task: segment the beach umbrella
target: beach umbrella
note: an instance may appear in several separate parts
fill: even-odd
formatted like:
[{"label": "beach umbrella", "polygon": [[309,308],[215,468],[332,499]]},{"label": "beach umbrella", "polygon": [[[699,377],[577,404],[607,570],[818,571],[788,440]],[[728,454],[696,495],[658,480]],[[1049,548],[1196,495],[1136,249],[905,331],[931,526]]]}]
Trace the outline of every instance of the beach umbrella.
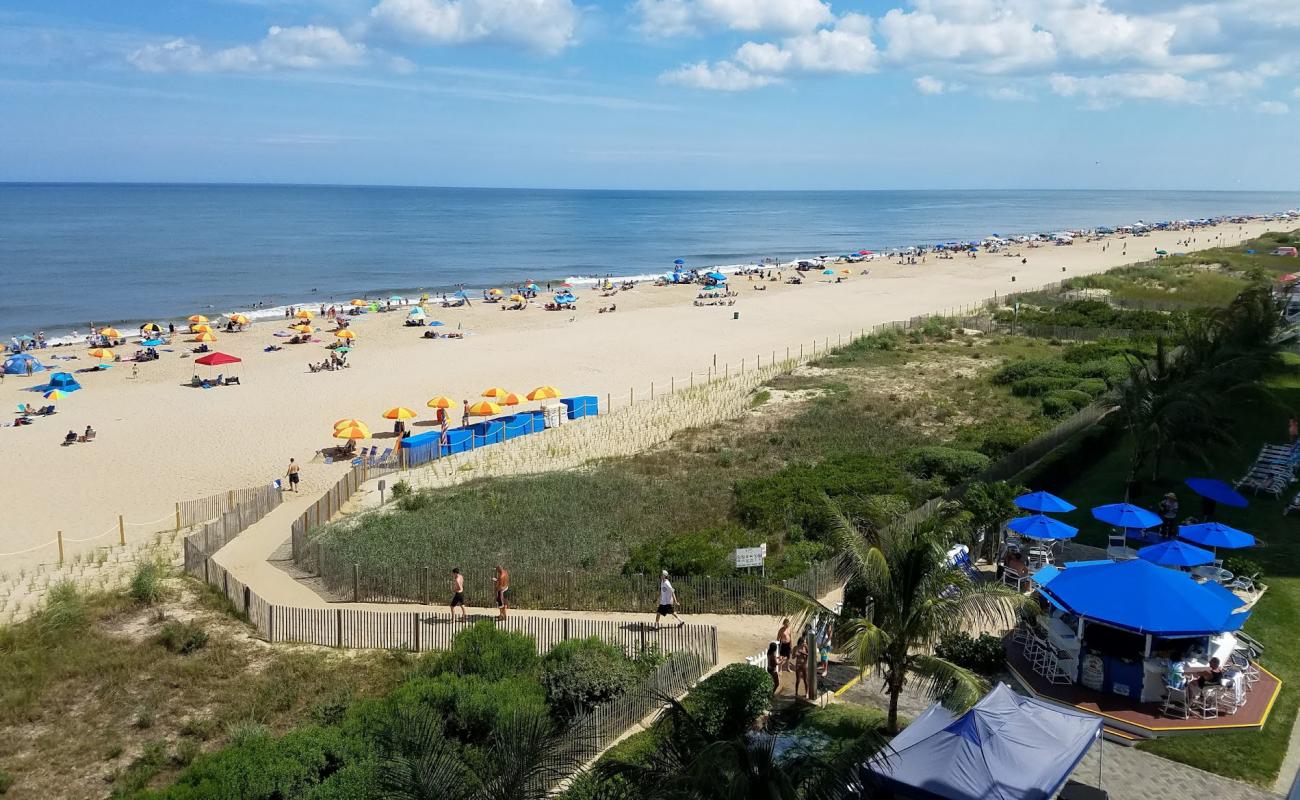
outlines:
[{"label": "beach umbrella", "polygon": [[1050,493],[1043,491],[1039,491],[1023,495],[1014,500],[1013,504],[1022,509],[1042,513],[1063,513],[1075,510],[1076,506]]},{"label": "beach umbrella", "polygon": [[241,313],[236,313],[229,316],[232,322],[239,325],[245,325],[250,324],[250,318]]},{"label": "beach umbrella", "polygon": [[335,332],[336,338],[348,340],[355,340],[355,333],[349,329],[343,329]]},{"label": "beach umbrella", "polygon": [[1150,511],[1128,503],[1118,503],[1096,507],[1091,510],[1092,515],[1095,519],[1118,528],[1135,529],[1141,530],[1155,527],[1161,524],[1161,518]]},{"label": "beach umbrella", "polygon": [[1073,537],[1078,533],[1078,529],[1050,517],[1040,514],[1035,514],[1029,516],[1017,518],[1008,522],[1007,527],[1012,530],[1027,538],[1046,540],[1068,539]]},{"label": "beach umbrella", "polygon": [[390,301],[398,302],[404,300],[405,298],[398,295],[394,295],[389,297]]},{"label": "beach umbrella", "polygon": [[110,338],[120,338],[121,334],[119,330],[112,327],[104,328],[99,331],[99,335]]},{"label": "beach umbrella", "polygon": [[679,258],[675,259],[673,263],[676,265],[684,265],[685,263],[684,259]]},{"label": "beach umbrella", "polygon": [[112,350],[105,348],[94,348],[89,351],[88,355],[93,358],[103,360],[111,361],[115,360],[115,354]]},{"label": "beach umbrella", "polygon": [[1228,484],[1220,480],[1207,478],[1189,478],[1185,480],[1185,484],[1200,496],[1226,506],[1244,508],[1249,505],[1248,500]]},{"label": "beach umbrella", "polygon": [[726,275],[716,271],[707,272],[705,277],[711,280],[722,282],[728,280]]},{"label": "beach umbrella", "polygon": [[314,317],[314,313],[306,309],[299,309],[294,315],[297,319],[310,320]]},{"label": "beach umbrella", "polygon": [[240,363],[241,359],[232,355],[220,352],[214,352],[194,360],[195,364],[207,366],[217,366]]},{"label": "beach umbrella", "polygon": [[1256,538],[1250,534],[1217,522],[1211,522],[1179,527],[1178,537],[1206,547],[1232,549],[1247,548],[1255,546]]},{"label": "beach umbrella", "polygon": [[344,418],[335,422],[333,427],[335,431],[345,428],[358,426],[365,427],[365,423],[360,420],[353,418]]},{"label": "beach umbrella", "polygon": [[572,288],[573,286],[574,285],[570,282],[566,281],[559,284],[563,288]]},{"label": "beach umbrella", "polygon": [[480,396],[486,398],[497,399],[502,398],[509,394],[508,391],[500,387],[492,387],[483,391]]},{"label": "beach umbrella", "polygon": [[304,324],[295,325],[289,326],[289,329],[301,333],[308,334],[312,332],[313,330],[312,326]]},{"label": "beach umbrella", "polygon": [[483,400],[470,405],[468,411],[469,415],[474,416],[488,416],[500,414],[502,410],[500,405],[494,402]]},{"label": "beach umbrella", "polygon": [[51,389],[43,393],[43,397],[50,400],[55,400],[55,401],[63,399],[68,396],[68,392],[57,388],[55,389]]},{"label": "beach umbrella", "polygon": [[526,299],[522,295],[518,294],[510,295],[508,299],[512,302],[522,302]]},{"label": "beach umbrella", "polygon": [[523,399],[518,395],[514,393],[507,393],[505,396],[499,399],[499,404],[507,406],[515,406],[520,404]]},{"label": "beach umbrella", "polygon": [[387,410],[382,415],[385,419],[400,420],[404,420],[414,418],[418,414],[410,408],[398,406]]},{"label": "beach umbrella", "polygon": [[153,322],[149,322],[140,326],[140,330],[151,332],[157,332],[161,331],[160,326]]},{"label": "beach umbrella", "polygon": [[339,346],[332,349],[336,353],[340,353],[345,354],[350,352],[351,348],[347,346]]},{"label": "beach umbrella", "polygon": [[1158,249],[1154,252],[1158,255],[1168,255],[1168,252],[1166,250]]},{"label": "beach umbrella", "polygon": [[422,307],[418,306],[413,306],[408,313],[408,317],[425,317],[425,312]]},{"label": "beach umbrella", "polygon": [[537,283],[529,283],[525,288],[531,291],[535,292],[541,290]]},{"label": "beach umbrella", "polygon": [[196,324],[190,326],[191,332],[198,333],[209,332],[213,329],[207,324]]},{"label": "beach umbrella", "polygon": [[362,299],[355,298],[350,301],[350,305],[357,307],[362,307],[368,305],[368,302]]},{"label": "beach umbrella", "polygon": [[843,275],[849,275],[851,274],[851,270],[847,269],[841,269],[840,272]]},{"label": "beach umbrella", "polygon": [[1277,281],[1281,283],[1287,283],[1300,280],[1300,273],[1289,273],[1278,278]]},{"label": "beach umbrella", "polygon": [[192,340],[201,343],[208,343],[215,342],[218,338],[210,332],[202,332]]},{"label": "beach umbrella", "polygon": [[454,400],[446,396],[440,396],[433,397],[426,405],[430,408],[441,409],[448,409],[452,408],[457,404]]},{"label": "beach umbrella", "polygon": [[371,434],[367,426],[361,422],[351,421],[354,423],[343,427],[335,428],[333,434],[333,438],[350,440],[371,438]]},{"label": "beach umbrella", "polygon": [[439,327],[444,326],[443,322],[434,320],[436,321],[429,321],[427,324],[428,327]]},{"label": "beach umbrella", "polygon": [[530,391],[526,396],[529,401],[538,401],[546,399],[554,399],[559,397],[559,392],[555,387],[549,386],[540,386]]},{"label": "beach umbrella", "polygon": [[193,323],[191,324],[206,323],[210,320],[205,316],[199,314],[195,314],[188,318],[188,322]]},{"label": "beach umbrella", "polygon": [[1213,562],[1215,557],[1213,552],[1175,540],[1171,540],[1142,548],[1136,552],[1138,557],[1159,565],[1168,566],[1188,567],[1208,564]]},{"label": "beach umbrella", "polygon": [[488,294],[492,296],[501,296],[504,292],[498,288],[493,288],[489,290]]}]

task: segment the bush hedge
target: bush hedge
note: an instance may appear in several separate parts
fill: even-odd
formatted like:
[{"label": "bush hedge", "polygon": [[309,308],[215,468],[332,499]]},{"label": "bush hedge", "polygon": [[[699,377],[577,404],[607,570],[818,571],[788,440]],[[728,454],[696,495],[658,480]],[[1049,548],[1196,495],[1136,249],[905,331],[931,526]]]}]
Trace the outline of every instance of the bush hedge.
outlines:
[{"label": "bush hedge", "polygon": [[964,632],[956,632],[944,635],[935,650],[936,655],[957,665],[986,676],[998,673],[1005,661],[1005,652],[1002,640],[989,634],[981,634],[977,639]]},{"label": "bush hedge", "polygon": [[559,713],[566,716],[575,715],[594,705],[617,697],[635,683],[637,676],[635,664],[629,660],[621,648],[604,642],[595,636],[587,639],[565,641],[551,649],[542,660],[541,682],[547,702]]},{"label": "bush hedge", "polygon": [[990,463],[990,457],[979,452],[940,446],[914,448],[903,455],[903,460],[908,470],[922,478],[938,478],[949,484],[956,484],[986,469]]},{"label": "bush hedge", "polygon": [[1014,396],[1021,397],[1040,397],[1052,391],[1069,388],[1078,383],[1079,377],[1065,377],[1035,376],[1021,379],[1011,384],[1011,391]]},{"label": "bush hedge", "polygon": [[730,664],[697,685],[683,701],[683,707],[694,716],[713,737],[726,739],[742,735],[749,730],[757,719],[770,711],[773,688],[772,680],[764,668],[744,664]]},{"label": "bush hedge", "polygon": [[1056,358],[1028,358],[1021,360],[1013,361],[997,369],[991,376],[992,383],[1000,385],[1009,385],[1026,378],[1043,377],[1074,378],[1081,377],[1079,365]]}]

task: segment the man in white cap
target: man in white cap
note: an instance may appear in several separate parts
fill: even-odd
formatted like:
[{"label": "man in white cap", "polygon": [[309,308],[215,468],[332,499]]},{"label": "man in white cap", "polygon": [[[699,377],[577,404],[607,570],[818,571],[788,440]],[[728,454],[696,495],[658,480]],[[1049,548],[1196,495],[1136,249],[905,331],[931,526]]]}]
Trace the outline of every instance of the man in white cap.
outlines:
[{"label": "man in white cap", "polygon": [[674,588],[669,580],[669,574],[667,570],[661,570],[659,601],[654,625],[655,629],[659,628],[660,619],[669,615],[678,620],[678,627],[684,626],[685,622],[679,617],[675,611],[676,596]]}]

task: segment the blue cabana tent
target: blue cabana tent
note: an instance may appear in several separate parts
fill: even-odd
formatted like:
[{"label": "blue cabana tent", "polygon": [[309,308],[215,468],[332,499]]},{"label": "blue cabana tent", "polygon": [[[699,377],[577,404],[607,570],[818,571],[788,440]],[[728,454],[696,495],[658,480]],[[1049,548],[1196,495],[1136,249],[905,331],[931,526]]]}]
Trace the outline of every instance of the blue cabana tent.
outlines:
[{"label": "blue cabana tent", "polygon": [[1055,606],[1084,618],[1133,632],[1168,637],[1186,637],[1216,634],[1240,629],[1250,613],[1235,613],[1237,607],[1228,602],[1221,594],[1208,590],[1185,573],[1160,567],[1144,559],[1131,560],[1068,567],[1038,589]]},{"label": "blue cabana tent", "polygon": [[1207,547],[1233,549],[1253,547],[1256,543],[1255,537],[1250,534],[1217,522],[1210,522],[1186,526],[1180,526],[1178,534],[1179,538]]},{"label": "blue cabana tent", "polygon": [[32,355],[25,353],[19,353],[6,358],[3,364],[3,373],[13,375],[24,375],[28,373],[28,364],[32,373],[44,372],[46,367]]},{"label": "blue cabana tent", "polygon": [[1040,513],[1014,519],[1007,524],[1008,528],[1028,538],[1044,540],[1060,540],[1072,538],[1078,533],[1078,529]]},{"label": "blue cabana tent", "polygon": [[1036,491],[1016,498],[1013,502],[1018,508],[1040,513],[1063,513],[1075,510],[1076,506],[1061,498],[1045,491]]},{"label": "blue cabana tent", "polygon": [[1215,555],[1210,551],[1176,540],[1170,540],[1143,548],[1137,551],[1138,557],[1162,566],[1197,566],[1212,563]]},{"label": "blue cabana tent", "polygon": [[938,703],[928,708],[893,740],[887,753],[862,765],[864,783],[882,778],[897,796],[922,800],[1045,800],[1055,796],[1101,733],[1102,722],[1098,717],[1033,698],[1018,695],[1001,682],[967,713],[955,718]]},{"label": "blue cabana tent", "polygon": [[1152,512],[1137,506],[1127,503],[1116,503],[1093,508],[1091,511],[1093,518],[1118,528],[1135,529],[1144,529],[1160,526],[1161,518]]},{"label": "blue cabana tent", "polygon": [[1185,484],[1200,496],[1226,506],[1244,508],[1248,506],[1248,500],[1227,483],[1221,480],[1206,478],[1189,478],[1185,480]]},{"label": "blue cabana tent", "polygon": [[63,372],[57,372],[50,377],[49,381],[41,390],[46,391],[53,389],[58,389],[67,392],[72,392],[82,389],[81,385],[71,373]]}]

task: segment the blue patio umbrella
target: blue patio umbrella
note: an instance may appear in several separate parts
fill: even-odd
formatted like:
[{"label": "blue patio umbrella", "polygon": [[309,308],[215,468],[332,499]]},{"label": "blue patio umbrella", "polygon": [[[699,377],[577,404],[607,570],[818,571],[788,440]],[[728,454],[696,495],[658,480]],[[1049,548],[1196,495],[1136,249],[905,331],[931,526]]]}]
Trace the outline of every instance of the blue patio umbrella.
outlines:
[{"label": "blue patio umbrella", "polygon": [[1206,547],[1233,549],[1253,547],[1256,543],[1255,537],[1250,534],[1217,522],[1210,522],[1179,527],[1178,537]]},{"label": "blue patio umbrella", "polygon": [[1161,525],[1161,518],[1152,512],[1128,503],[1117,503],[1096,507],[1091,510],[1092,515],[1095,519],[1119,528],[1147,529]]},{"label": "blue patio umbrella", "polygon": [[716,271],[707,272],[705,277],[711,280],[722,282],[728,280],[726,275]]},{"label": "blue patio umbrella", "polygon": [[1213,552],[1176,540],[1172,540],[1149,546],[1138,550],[1138,557],[1159,565],[1168,566],[1197,566],[1212,563],[1215,557]]},{"label": "blue patio umbrella", "polygon": [[676,265],[684,265],[685,263],[683,259],[680,258],[676,259],[672,262]]},{"label": "blue patio umbrella", "polygon": [[1184,572],[1163,568],[1141,558],[1129,560],[1068,567],[1038,589],[1050,602],[1068,612],[1115,627],[1140,633],[1171,637],[1211,635],[1240,629],[1249,617],[1249,613],[1234,613],[1239,606],[1228,600],[1223,593],[1205,588]]},{"label": "blue patio umbrella", "polygon": [[1075,510],[1076,506],[1048,492],[1038,491],[1020,496],[1013,501],[1014,505],[1025,510],[1043,513],[1063,513]]},{"label": "blue patio umbrella", "polygon": [[1007,527],[1027,538],[1046,540],[1056,540],[1072,538],[1078,533],[1078,529],[1040,513],[1014,519],[1007,523]]},{"label": "blue patio umbrella", "polygon": [[1185,480],[1185,484],[1200,496],[1226,506],[1241,508],[1248,507],[1248,500],[1227,483],[1221,480],[1206,478],[1189,478]]}]

